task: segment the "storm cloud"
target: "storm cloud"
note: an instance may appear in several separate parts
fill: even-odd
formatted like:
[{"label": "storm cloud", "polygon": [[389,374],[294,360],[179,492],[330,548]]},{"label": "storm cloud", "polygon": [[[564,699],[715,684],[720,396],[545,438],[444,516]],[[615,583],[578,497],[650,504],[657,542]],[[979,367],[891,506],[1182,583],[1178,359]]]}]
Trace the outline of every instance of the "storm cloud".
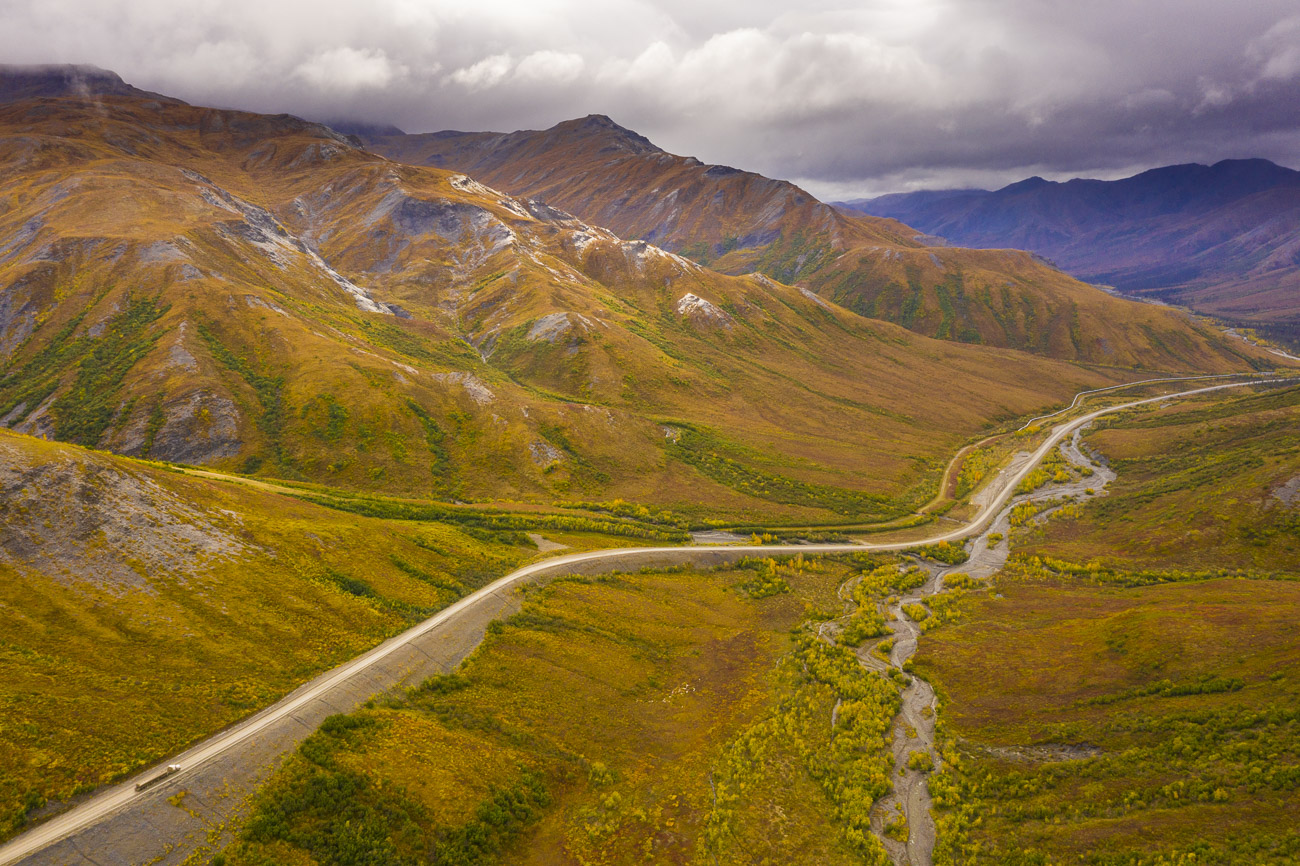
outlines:
[{"label": "storm cloud", "polygon": [[1300,163],[1300,12],[1294,0],[1255,0],[1241,5],[1214,0],[964,0],[866,0],[854,3],[807,0],[794,12],[788,2],[707,3],[700,0],[497,0],[371,0],[362,4],[273,0],[0,0],[0,61],[15,63],[91,63],[117,72],[134,85],[203,104],[397,125],[407,130],[540,128],[587,113],[605,113],[669,150],[798,181],[825,198],[940,185],[996,185],[1029,175],[1114,177],[1166,163],[1260,156],[1294,166]]}]

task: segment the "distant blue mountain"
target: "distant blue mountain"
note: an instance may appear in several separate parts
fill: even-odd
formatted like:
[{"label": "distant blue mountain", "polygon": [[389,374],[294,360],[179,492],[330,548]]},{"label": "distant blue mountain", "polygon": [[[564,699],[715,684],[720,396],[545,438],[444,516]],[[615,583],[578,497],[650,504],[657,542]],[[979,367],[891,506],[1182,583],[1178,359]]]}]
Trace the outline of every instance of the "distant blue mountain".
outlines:
[{"label": "distant blue mountain", "polygon": [[1158,168],[1118,181],[1078,179],[1058,183],[1035,176],[995,191],[962,189],[912,192],[841,203],[840,207],[899,220],[929,235],[939,236],[956,245],[983,248],[1020,248],[1041,254],[1077,277],[1132,293],[1152,295],[1243,322],[1300,322],[1300,173],[1263,159],[1225,160],[1211,166],[1188,164]]}]

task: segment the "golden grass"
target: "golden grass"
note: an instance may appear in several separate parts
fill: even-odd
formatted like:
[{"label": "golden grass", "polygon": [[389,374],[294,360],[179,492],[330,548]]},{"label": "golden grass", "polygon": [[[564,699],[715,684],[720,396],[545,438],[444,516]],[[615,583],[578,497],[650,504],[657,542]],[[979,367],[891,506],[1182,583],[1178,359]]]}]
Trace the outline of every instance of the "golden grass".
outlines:
[{"label": "golden grass", "polygon": [[1300,850],[1292,816],[1300,805],[1300,748],[1295,707],[1300,696],[1300,653],[1293,636],[1300,591],[1295,509],[1272,494],[1300,472],[1300,455],[1293,436],[1300,393],[1289,390],[1177,404],[1110,420],[1087,440],[1110,458],[1119,475],[1107,495],[1014,538],[1017,554],[988,594],[965,596],[951,623],[926,632],[914,664],[941,694],[947,770],[930,781],[939,808],[940,842],[936,863],[1289,863]]},{"label": "golden grass", "polygon": [[[10,465],[46,480],[54,473],[67,473],[74,486],[105,488],[103,478],[126,478],[131,490],[159,491],[186,504],[188,519],[210,520],[216,534],[240,545],[237,555],[218,556],[195,549],[193,570],[164,572],[132,535],[169,516],[162,508],[112,498],[97,505],[37,498],[5,501],[7,533],[24,528],[43,536],[44,574],[18,560],[17,535],[7,535],[8,561],[0,569],[0,805],[3,834],[16,830],[29,806],[73,795],[137,770],[272,702],[315,674],[354,656],[437,608],[536,554],[535,549],[473,538],[452,527],[366,519],[306,504],[289,497],[209,480],[190,478],[128,461],[5,433],[1,436]],[[81,540],[60,528],[87,523],[101,526]],[[364,597],[346,591],[339,578],[360,582],[374,594]],[[108,564],[129,578],[110,581],[96,568]],[[119,522],[134,528],[126,537],[117,535]],[[411,575],[413,568],[435,583]]]},{"label": "golden grass", "polygon": [[[433,679],[404,700],[380,705],[338,722],[336,733],[317,734],[262,791],[241,841],[225,853],[229,864],[255,863],[290,848],[329,861],[334,843],[310,829],[324,826],[311,792],[342,786],[359,792],[353,832],[374,841],[378,862],[399,862],[402,856],[436,856],[456,862],[469,851],[505,851],[511,863],[686,863],[863,862],[853,854],[822,774],[837,772],[841,760],[826,741],[834,689],[798,686],[799,673],[780,661],[791,653],[790,627],[804,618],[807,607],[835,606],[835,588],[850,572],[844,564],[802,561],[775,566],[792,591],[752,601],[735,588],[753,577],[752,570],[680,571],[557,581],[529,592],[522,612],[491,631],[486,641],[455,675]],[[490,847],[465,848],[467,827],[484,827],[484,810],[513,796],[515,818],[496,823]],[[805,722],[817,730],[815,758],[804,752]],[[419,832],[392,821],[397,813],[411,816]],[[526,794],[535,780],[543,780],[543,797]],[[878,753],[882,740],[863,748]]]}]

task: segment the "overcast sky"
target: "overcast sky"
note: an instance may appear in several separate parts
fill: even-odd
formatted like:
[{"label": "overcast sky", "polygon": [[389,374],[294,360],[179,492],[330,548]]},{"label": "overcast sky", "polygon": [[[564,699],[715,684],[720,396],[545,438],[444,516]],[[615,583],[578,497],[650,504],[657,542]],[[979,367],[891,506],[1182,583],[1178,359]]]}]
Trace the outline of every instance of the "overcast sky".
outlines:
[{"label": "overcast sky", "polygon": [[16,63],[89,62],[116,71],[133,84],[201,104],[398,124],[408,131],[540,128],[589,112],[607,114],[668,150],[795,180],[825,199],[930,186],[997,186],[1029,175],[1117,177],[1155,165],[1257,155],[1300,168],[1300,4],[1295,0],[923,0],[733,0],[365,0],[0,0],[0,61]]}]

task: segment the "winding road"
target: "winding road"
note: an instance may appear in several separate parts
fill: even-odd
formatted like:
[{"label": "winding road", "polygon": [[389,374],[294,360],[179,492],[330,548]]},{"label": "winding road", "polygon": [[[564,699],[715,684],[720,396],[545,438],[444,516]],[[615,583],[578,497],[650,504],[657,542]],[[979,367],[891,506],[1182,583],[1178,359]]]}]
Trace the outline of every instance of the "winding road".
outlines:
[{"label": "winding road", "polygon": [[[585,570],[677,563],[717,564],[756,554],[833,553],[849,551],[898,551],[946,541],[958,541],[980,533],[995,520],[1022,480],[1065,438],[1101,416],[1148,404],[1262,384],[1292,384],[1300,378],[1276,378],[1221,384],[1138,400],[1093,411],[1056,427],[1024,463],[1012,472],[1000,473],[985,492],[979,509],[967,524],[934,536],[902,542],[777,545],[700,545],[688,547],[622,548],[575,553],[543,560],[518,569],[464,598],[425,621],[347,663],[317,677],[272,706],[165,762],[181,769],[145,790],[137,790],[136,784],[156,777],[164,767],[157,767],[99,793],[74,808],[26,831],[0,848],[0,865],[21,862],[66,839],[81,859],[74,859],[67,852],[38,862],[131,862],[133,856],[103,856],[103,850],[88,852],[77,846],[75,837],[144,800],[158,801],[164,791],[179,792],[189,776],[214,762],[240,755],[260,733],[294,718],[304,728],[294,744],[315,729],[306,718],[318,718],[305,712],[310,705],[331,704],[338,711],[349,711],[366,699],[356,700],[356,688],[342,694],[339,689],[376,669],[383,671],[385,662],[418,646],[420,640],[463,619],[497,614],[508,607],[507,595],[518,586],[545,576]],[[157,858],[177,852],[178,840],[156,837]],[[372,694],[385,688],[381,676],[365,680]],[[194,841],[189,850],[197,849],[203,841]]]}]

